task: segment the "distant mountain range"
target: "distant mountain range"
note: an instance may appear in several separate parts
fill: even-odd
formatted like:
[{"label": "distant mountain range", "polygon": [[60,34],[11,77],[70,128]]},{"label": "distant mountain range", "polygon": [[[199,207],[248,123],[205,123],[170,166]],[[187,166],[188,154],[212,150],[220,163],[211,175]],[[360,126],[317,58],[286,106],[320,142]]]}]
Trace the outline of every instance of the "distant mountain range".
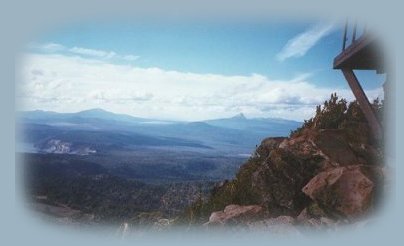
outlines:
[{"label": "distant mountain range", "polygon": [[[92,109],[74,113],[60,113],[42,110],[18,112],[18,122],[22,125],[24,142],[33,144],[37,149],[54,153],[91,153],[107,151],[113,149],[140,147],[189,148],[198,151],[210,151],[244,153],[251,153],[264,137],[286,136],[293,130],[300,126],[302,122],[272,118],[247,118],[242,114],[229,118],[192,122],[166,121],[136,117],[128,115],[109,112],[102,109]],[[53,146],[58,144],[61,146]]]}]

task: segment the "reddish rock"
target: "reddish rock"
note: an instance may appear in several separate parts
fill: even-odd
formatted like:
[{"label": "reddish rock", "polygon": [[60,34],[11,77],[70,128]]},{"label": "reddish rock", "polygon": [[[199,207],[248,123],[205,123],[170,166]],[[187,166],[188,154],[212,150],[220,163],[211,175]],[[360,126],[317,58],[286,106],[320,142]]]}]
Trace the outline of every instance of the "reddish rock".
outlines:
[{"label": "reddish rock", "polygon": [[209,218],[209,222],[206,223],[208,224],[224,224],[224,222],[226,218],[226,216],[223,211],[215,211],[217,212],[213,212]]},{"label": "reddish rock", "polygon": [[373,182],[370,168],[365,166],[358,165],[354,166],[339,167],[331,170],[321,172],[309,181],[302,191],[329,212],[331,212],[348,217],[355,217],[364,213],[370,208],[375,194],[374,189],[374,182]]},{"label": "reddish rock", "polygon": [[263,209],[261,206],[255,205],[244,206],[236,205],[232,204],[225,207],[224,211],[217,211],[212,213],[209,219],[209,222],[205,223],[205,225],[220,225],[237,224],[242,222],[246,222],[258,219],[263,215]]},{"label": "reddish rock", "polygon": [[[302,158],[308,158],[319,157],[324,159],[323,167],[326,168],[338,166],[343,166],[363,164],[366,162],[363,158],[359,158],[357,153],[358,145],[357,141],[352,140],[345,130],[337,129],[322,129],[320,130],[304,129],[299,135],[294,137],[283,140],[279,146],[279,148],[288,150]],[[369,151],[365,150],[361,150],[366,156]]]}]

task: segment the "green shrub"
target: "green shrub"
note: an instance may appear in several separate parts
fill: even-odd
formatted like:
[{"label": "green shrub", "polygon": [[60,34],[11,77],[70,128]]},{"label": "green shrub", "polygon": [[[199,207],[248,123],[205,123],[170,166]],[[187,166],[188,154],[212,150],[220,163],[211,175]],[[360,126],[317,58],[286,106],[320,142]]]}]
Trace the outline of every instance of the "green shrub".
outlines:
[{"label": "green shrub", "polygon": [[[366,119],[357,101],[354,101],[349,103],[344,99],[338,97],[336,93],[332,93],[329,100],[325,101],[323,105],[318,105],[316,109],[316,113],[314,117],[308,120],[305,120],[303,126],[291,132],[291,137],[298,135],[302,132],[303,129],[336,129],[359,130],[359,128],[366,128],[360,130],[365,131],[368,136],[370,133],[368,124]],[[373,101],[372,106],[380,122],[383,122],[383,104],[385,103],[377,98],[377,99]]]}]

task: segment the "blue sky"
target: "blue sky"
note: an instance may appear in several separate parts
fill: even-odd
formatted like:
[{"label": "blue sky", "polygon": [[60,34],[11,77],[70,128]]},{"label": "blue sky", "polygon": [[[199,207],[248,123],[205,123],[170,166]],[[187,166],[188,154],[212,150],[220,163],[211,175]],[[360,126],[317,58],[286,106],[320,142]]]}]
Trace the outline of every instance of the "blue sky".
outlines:
[{"label": "blue sky", "polygon": [[[204,23],[122,23],[91,23],[61,28],[45,34],[30,43],[25,51],[26,59],[22,69],[25,82],[22,86],[22,99],[25,109],[42,109],[60,111],[77,111],[93,107],[102,107],[108,110],[146,117],[187,120],[199,120],[208,118],[225,117],[242,111],[249,117],[279,117],[300,120],[310,117],[316,105],[328,97],[330,92],[335,91],[349,99],[353,98],[341,72],[332,69],[333,58],[341,51],[342,41],[342,29],[336,23],[291,23],[283,22],[261,23],[236,23],[230,24]],[[380,96],[380,90],[384,77],[371,72],[358,72],[364,89],[368,91],[371,98]],[[128,88],[130,92],[117,90],[113,92],[107,88],[114,85]],[[81,94],[80,98],[68,97],[69,83],[75,93]],[[222,93],[223,90],[230,90],[234,94]],[[58,94],[58,90],[63,90],[63,98]],[[276,99],[266,100],[265,95]],[[248,97],[261,98],[251,101]],[[171,94],[160,92],[172,90]],[[302,91],[293,91],[300,87]]]}]

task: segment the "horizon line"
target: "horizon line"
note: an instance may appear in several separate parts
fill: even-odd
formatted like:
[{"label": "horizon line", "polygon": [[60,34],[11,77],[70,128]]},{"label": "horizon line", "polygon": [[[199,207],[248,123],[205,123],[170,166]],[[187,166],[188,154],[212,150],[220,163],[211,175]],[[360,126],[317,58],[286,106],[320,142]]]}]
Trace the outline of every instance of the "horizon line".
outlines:
[{"label": "horizon line", "polygon": [[14,112],[18,113],[41,112],[47,113],[66,114],[76,114],[88,111],[93,111],[97,110],[116,115],[127,116],[135,118],[138,118],[146,120],[173,122],[183,122],[188,123],[201,122],[213,120],[228,119],[240,117],[241,118],[245,118],[246,120],[263,119],[283,120],[286,121],[298,122],[300,123],[304,121],[301,121],[295,120],[277,117],[247,117],[244,112],[240,112],[232,116],[219,118],[209,118],[202,120],[181,120],[165,119],[151,118],[124,113],[119,113],[101,108],[99,107],[95,107],[97,108],[92,108],[71,112],[64,112],[52,110],[37,109],[27,110],[17,110]]}]

